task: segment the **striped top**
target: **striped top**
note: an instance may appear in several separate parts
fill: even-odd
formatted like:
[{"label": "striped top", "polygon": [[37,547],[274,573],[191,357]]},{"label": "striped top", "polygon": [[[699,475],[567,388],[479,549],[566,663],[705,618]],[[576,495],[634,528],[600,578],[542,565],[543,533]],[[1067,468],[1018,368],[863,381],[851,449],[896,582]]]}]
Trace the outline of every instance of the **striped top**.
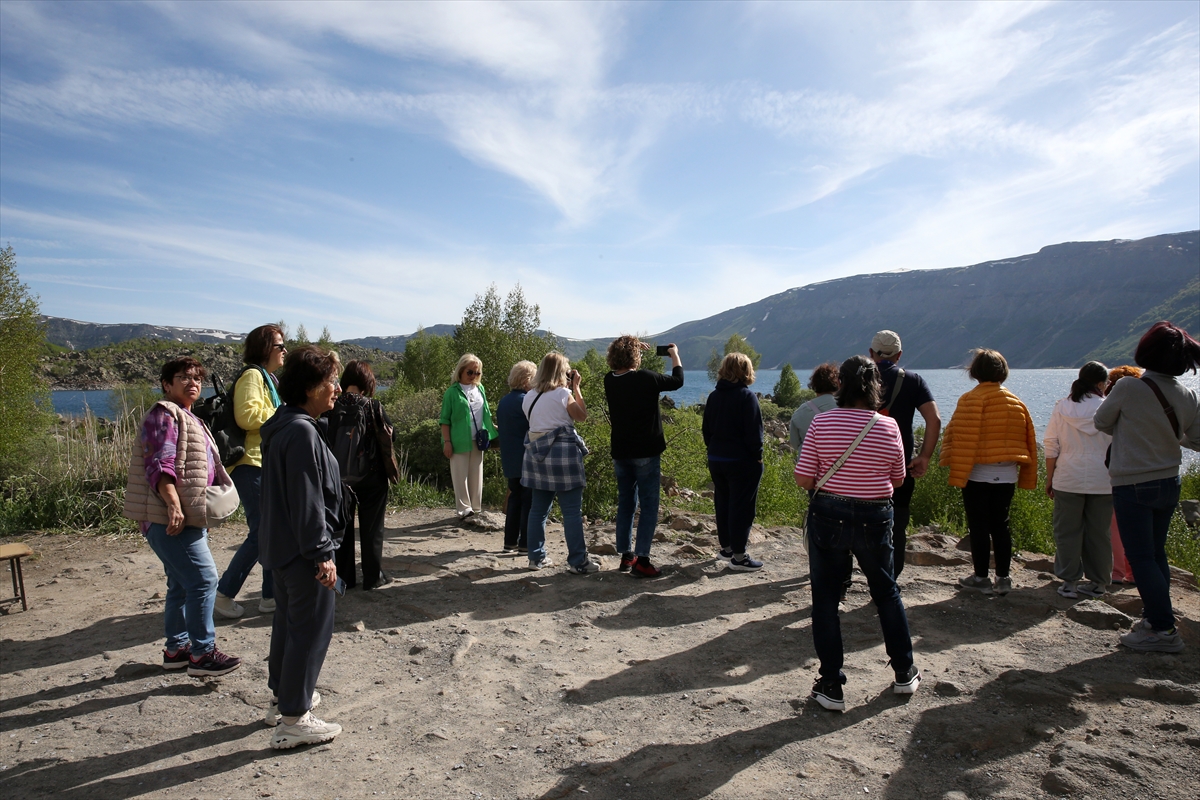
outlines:
[{"label": "striped top", "polygon": [[[905,457],[898,426],[892,418],[881,417],[843,465],[824,486],[822,491],[860,499],[876,499],[890,497],[893,493],[892,480],[903,480],[905,476]],[[874,413],[864,409],[837,408],[815,415],[807,433],[795,469],[795,475],[815,477],[818,481],[847,449]]]}]

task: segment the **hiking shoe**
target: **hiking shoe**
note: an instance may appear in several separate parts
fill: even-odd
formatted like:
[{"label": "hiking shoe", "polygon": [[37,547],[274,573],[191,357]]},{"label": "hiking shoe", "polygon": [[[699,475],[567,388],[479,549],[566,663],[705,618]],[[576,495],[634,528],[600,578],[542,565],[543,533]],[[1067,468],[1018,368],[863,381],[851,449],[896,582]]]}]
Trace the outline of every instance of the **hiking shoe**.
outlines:
[{"label": "hiking shoe", "polygon": [[653,565],[648,557],[642,556],[637,558],[636,562],[631,566],[631,576],[642,578],[655,578],[661,576],[662,571]]},{"label": "hiking shoe", "polygon": [[742,571],[746,572],[757,571],[763,567],[763,563],[752,558],[748,554],[744,553],[739,555],[734,555],[729,562],[729,569],[736,571]]},{"label": "hiking shoe", "polygon": [[531,570],[540,570],[554,566],[552,561],[548,558],[544,558],[539,561],[530,560],[528,568]]},{"label": "hiking shoe", "polygon": [[1167,631],[1155,631],[1147,619],[1142,619],[1135,623],[1130,632],[1120,636],[1120,643],[1134,650],[1141,652],[1162,652],[1175,653],[1182,652],[1184,648],[1184,643],[1175,627]]},{"label": "hiking shoe", "polygon": [[600,564],[589,559],[580,565],[568,565],[567,572],[573,574],[584,575],[596,572],[600,570]]},{"label": "hiking shoe", "polygon": [[[280,724],[282,720],[282,716],[279,712],[278,705],[278,697],[273,697],[268,710],[264,718],[264,724],[270,727],[274,727]],[[320,693],[314,690],[311,703],[310,710],[317,707],[321,701]]]},{"label": "hiking shoe", "polygon": [[618,571],[623,572],[628,572],[637,560],[637,557],[631,553],[625,553],[621,555],[620,565],[619,563]]},{"label": "hiking shoe", "polygon": [[963,588],[985,592],[989,592],[992,588],[992,581],[986,576],[982,577],[973,574],[959,580],[959,585]]},{"label": "hiking shoe", "polygon": [[1091,597],[1103,597],[1107,592],[1106,588],[1094,582],[1077,585],[1076,589],[1077,593]]},{"label": "hiking shoe", "polygon": [[1073,599],[1077,599],[1078,597],[1077,587],[1075,583],[1067,581],[1065,582],[1058,588],[1057,593],[1064,598]]},{"label": "hiking shoe", "polygon": [[276,608],[276,601],[272,598],[261,598],[258,607],[259,612],[263,614],[273,613]]},{"label": "hiking shoe", "polygon": [[187,667],[190,661],[190,647],[186,647],[180,648],[173,656],[169,651],[164,648],[163,655],[163,668],[166,670],[175,670]]},{"label": "hiking shoe", "polygon": [[275,732],[271,741],[271,748],[276,749],[290,749],[301,745],[321,743],[329,741],[336,737],[341,731],[341,726],[335,723],[327,723],[313,716],[311,711],[305,713],[295,724],[289,725],[281,723],[275,727]]},{"label": "hiking shoe", "polygon": [[908,695],[915,694],[921,682],[921,677],[919,669],[913,663],[908,670],[902,673],[896,672],[893,687],[893,693],[900,695]]},{"label": "hiking shoe", "polygon": [[213,651],[203,654],[198,658],[190,655],[187,673],[190,677],[213,677],[223,675],[235,670],[240,666],[241,662],[239,658],[226,655],[214,647]]},{"label": "hiking shoe", "polygon": [[833,711],[844,711],[846,706],[844,699],[842,687],[846,682],[845,674],[840,674],[838,678],[834,679],[819,678],[814,684],[810,697],[818,702],[823,708]]},{"label": "hiking shoe", "polygon": [[1001,596],[1008,594],[1012,589],[1012,583],[1011,578],[1007,576],[1003,577],[998,576],[995,581],[991,589],[990,593],[994,595]]},{"label": "hiking shoe", "polygon": [[214,611],[224,618],[235,619],[242,617],[245,611],[244,607],[237,603],[234,599],[217,592],[215,596]]},{"label": "hiking shoe", "polygon": [[722,548],[717,555],[717,558],[724,561],[729,561],[733,558],[734,554],[732,550],[727,548]]}]

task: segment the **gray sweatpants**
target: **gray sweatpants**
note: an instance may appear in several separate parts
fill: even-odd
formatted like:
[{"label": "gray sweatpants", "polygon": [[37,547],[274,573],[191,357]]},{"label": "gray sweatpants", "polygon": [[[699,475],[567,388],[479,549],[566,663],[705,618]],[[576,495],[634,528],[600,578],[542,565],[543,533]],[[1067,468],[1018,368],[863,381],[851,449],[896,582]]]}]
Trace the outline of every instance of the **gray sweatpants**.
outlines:
[{"label": "gray sweatpants", "polygon": [[1080,494],[1055,490],[1053,513],[1053,533],[1056,545],[1055,574],[1064,581],[1077,582],[1085,576],[1091,582],[1107,587],[1111,582],[1113,560],[1109,526],[1112,521],[1112,495]]}]

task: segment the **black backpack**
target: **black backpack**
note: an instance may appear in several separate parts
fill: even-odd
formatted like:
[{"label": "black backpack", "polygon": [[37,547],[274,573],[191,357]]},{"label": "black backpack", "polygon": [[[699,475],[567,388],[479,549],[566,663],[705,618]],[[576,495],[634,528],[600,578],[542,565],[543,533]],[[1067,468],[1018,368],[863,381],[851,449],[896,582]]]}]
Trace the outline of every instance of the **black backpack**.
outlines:
[{"label": "black backpack", "polygon": [[246,370],[256,368],[247,365],[227,387],[223,387],[219,376],[214,373],[212,377],[215,394],[196,402],[192,407],[193,414],[209,426],[223,466],[229,468],[245,455],[245,432],[236,422],[234,411],[234,391],[238,380]]},{"label": "black backpack", "polygon": [[378,455],[378,443],[373,428],[370,400],[359,394],[346,392],[338,398],[333,409],[328,414],[327,441],[340,469],[342,481],[353,488],[373,471]]}]

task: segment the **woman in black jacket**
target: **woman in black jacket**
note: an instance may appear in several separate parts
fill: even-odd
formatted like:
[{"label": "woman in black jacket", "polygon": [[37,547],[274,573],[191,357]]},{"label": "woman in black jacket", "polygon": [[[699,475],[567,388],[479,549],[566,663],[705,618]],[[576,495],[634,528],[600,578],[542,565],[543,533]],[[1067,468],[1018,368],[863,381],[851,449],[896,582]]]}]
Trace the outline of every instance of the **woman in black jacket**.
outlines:
[{"label": "woman in black jacket", "polygon": [[331,409],[341,390],[338,384],[339,361],[337,355],[310,344],[288,353],[278,391],[285,405],[261,428],[263,457],[260,556],[264,568],[272,569],[276,601],[269,655],[269,687],[274,698],[265,722],[276,727],[271,744],[276,750],[332,740],[342,729],[336,724],[323,722],[310,712],[320,700],[314,689],[332,637],[337,576],[334,559],[345,527],[342,485],[338,465],[326,444],[317,418]]},{"label": "woman in black jacket", "polygon": [[720,558],[729,562],[731,570],[756,571],[764,565],[746,553],[749,532],[755,516],[758,489],[763,473],[763,425],[757,397],[748,387],[755,381],[754,369],[749,357],[740,353],[727,354],[719,367],[717,387],[709,396],[704,409],[702,431],[708,454],[708,465],[714,488],[714,501],[717,531],[721,547]]}]

